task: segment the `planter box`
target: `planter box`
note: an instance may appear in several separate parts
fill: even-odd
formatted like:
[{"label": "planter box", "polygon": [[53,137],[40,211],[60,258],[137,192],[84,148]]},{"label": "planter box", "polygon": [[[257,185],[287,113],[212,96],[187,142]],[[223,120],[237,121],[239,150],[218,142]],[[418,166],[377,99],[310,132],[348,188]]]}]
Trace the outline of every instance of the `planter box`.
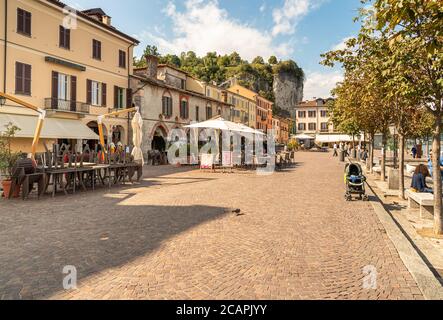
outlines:
[{"label": "planter box", "polygon": [[399,190],[399,169],[388,168],[388,189],[393,190]]}]

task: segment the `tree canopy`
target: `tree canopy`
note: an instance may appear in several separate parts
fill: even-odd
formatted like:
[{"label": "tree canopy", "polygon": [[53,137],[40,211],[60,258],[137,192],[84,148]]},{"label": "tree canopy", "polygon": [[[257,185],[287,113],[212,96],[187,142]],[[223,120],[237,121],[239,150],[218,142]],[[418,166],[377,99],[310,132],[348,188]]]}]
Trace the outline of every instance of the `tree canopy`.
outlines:
[{"label": "tree canopy", "polygon": [[[339,127],[346,128],[354,125],[372,135],[376,132],[385,134],[388,126],[393,125],[398,129],[400,144],[400,179],[402,181],[404,145],[405,137],[419,137],[432,132],[433,138],[433,172],[435,199],[435,232],[443,235],[442,194],[442,186],[440,166],[441,135],[443,104],[443,1],[393,0],[361,0],[363,4],[374,4],[361,9],[357,20],[361,21],[362,27],[357,37],[347,41],[344,49],[329,52],[322,55],[324,65],[333,66],[338,63],[342,65],[344,72],[344,79],[334,91],[337,99],[331,109],[333,122]],[[399,186],[402,195],[404,180]]]}]

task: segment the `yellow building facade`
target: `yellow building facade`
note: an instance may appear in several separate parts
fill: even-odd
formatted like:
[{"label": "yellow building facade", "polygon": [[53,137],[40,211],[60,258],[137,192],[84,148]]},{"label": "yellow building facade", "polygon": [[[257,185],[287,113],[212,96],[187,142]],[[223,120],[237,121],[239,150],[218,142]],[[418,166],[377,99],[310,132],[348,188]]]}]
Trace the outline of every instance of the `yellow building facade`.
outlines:
[{"label": "yellow building facade", "polygon": [[[97,117],[117,109],[131,107],[132,96],[129,87],[129,76],[132,72],[132,64],[133,50],[138,41],[113,27],[109,16],[100,9],[92,9],[81,12],[71,9],[59,1],[51,0],[0,0],[0,67],[0,91],[32,104],[46,111],[46,117],[53,120],[44,124],[54,124],[60,119],[77,122],[97,132]],[[103,120],[109,142],[129,143],[129,121],[128,116]],[[28,117],[35,117],[35,125],[38,117],[34,112],[8,101],[0,110],[0,126],[7,120],[16,119],[17,125],[30,122]],[[24,152],[29,152],[31,145],[33,128],[21,128],[14,148]],[[70,134],[61,134],[57,139],[44,135],[44,128],[38,152],[43,151],[43,142],[49,146],[56,140],[65,140],[72,144],[87,137],[77,136],[75,131]]]},{"label": "yellow building facade", "polygon": [[262,97],[257,93],[238,84],[233,84],[228,90],[229,92],[234,93],[248,100],[249,120],[249,126],[262,131],[266,132],[272,128],[272,109],[273,103]]}]

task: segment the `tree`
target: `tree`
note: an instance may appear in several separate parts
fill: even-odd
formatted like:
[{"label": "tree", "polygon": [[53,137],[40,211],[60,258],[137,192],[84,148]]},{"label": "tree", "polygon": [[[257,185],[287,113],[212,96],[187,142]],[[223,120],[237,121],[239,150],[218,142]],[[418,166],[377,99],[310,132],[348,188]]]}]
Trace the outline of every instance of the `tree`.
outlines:
[{"label": "tree", "polygon": [[176,55],[167,54],[166,56],[160,57],[159,62],[163,64],[166,64],[174,66],[180,68],[181,66],[181,62],[180,58]]},{"label": "tree", "polygon": [[263,65],[265,64],[264,60],[261,56],[257,56],[257,57],[253,59],[252,64],[259,64]]},{"label": "tree", "polygon": [[139,60],[137,57],[133,57],[133,66],[136,68],[141,68],[146,66],[146,61],[143,56]]},{"label": "tree", "polygon": [[271,65],[275,65],[279,62],[278,61],[276,57],[277,56],[271,56],[268,61],[269,64]]},{"label": "tree", "polygon": [[433,135],[433,152],[432,156],[433,166],[434,198],[434,232],[439,235],[443,234],[442,191],[442,177],[440,169],[440,161],[443,102],[443,1],[412,1],[376,0],[374,4],[375,14],[374,18],[378,31],[389,35],[392,52],[392,58],[391,69],[403,74],[401,83],[397,86],[396,93],[400,98],[415,96],[418,101],[416,108],[425,108],[434,116]]},{"label": "tree", "polygon": [[375,131],[385,132],[387,124],[391,122],[398,128],[400,139],[400,170],[401,196],[403,196],[404,186],[403,172],[404,168],[404,142],[407,137],[429,131],[429,123],[433,121],[433,146],[434,214],[435,219],[434,230],[436,234],[443,234],[442,197],[442,184],[440,166],[440,146],[443,105],[443,1],[432,1],[362,0],[363,3],[373,3],[373,9],[361,9],[359,18],[362,22],[362,28],[357,38],[347,41],[345,49],[323,54],[323,64],[333,66],[335,62],[341,63],[345,72],[345,80],[335,90],[338,97],[334,111],[344,118],[337,121],[356,119],[360,127],[372,135]]},{"label": "tree", "polygon": [[20,155],[20,152],[13,152],[11,147],[12,141],[18,131],[22,130],[11,123],[8,123],[3,131],[4,132],[0,132],[0,175],[5,175],[5,178],[10,178],[12,175],[13,166],[14,166]]},{"label": "tree", "polygon": [[[333,93],[337,98],[329,112],[333,114],[332,119],[335,126],[340,129],[351,134],[353,130],[365,131],[369,136],[370,143],[369,154],[367,165],[368,170],[372,172],[373,167],[374,147],[374,139],[377,132],[383,133],[383,143],[386,148],[386,138],[391,120],[391,116],[385,97],[386,93],[383,86],[383,80],[382,73],[378,65],[380,64],[377,40],[362,35],[357,38],[349,40],[345,49],[341,50],[332,51],[322,55],[324,59],[321,63],[327,66],[334,66],[337,62],[342,64],[345,71],[345,80],[337,86]],[[382,179],[385,180],[385,153],[383,153],[382,160]]]},{"label": "tree", "polygon": [[147,45],[144,51],[144,56],[149,55],[151,55],[159,57],[160,55],[159,51],[158,53],[158,48],[154,45]]},{"label": "tree", "polygon": [[290,73],[294,75],[296,77],[300,78],[304,80],[305,76],[304,72],[303,71],[297,64],[297,63],[292,60],[286,60],[288,61],[283,61],[273,66],[273,72],[274,74],[278,74],[284,72]]},{"label": "tree", "polygon": [[242,60],[240,56],[237,52],[233,52],[233,53],[229,55],[230,65],[231,66],[237,66],[241,64],[242,62]]}]

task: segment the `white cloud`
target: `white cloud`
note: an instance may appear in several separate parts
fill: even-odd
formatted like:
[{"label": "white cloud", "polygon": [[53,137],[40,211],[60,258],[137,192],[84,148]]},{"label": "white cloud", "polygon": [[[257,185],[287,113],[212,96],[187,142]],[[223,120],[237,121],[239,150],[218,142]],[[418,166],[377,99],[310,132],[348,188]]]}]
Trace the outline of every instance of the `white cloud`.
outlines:
[{"label": "white cloud", "polygon": [[309,100],[314,97],[319,98],[327,98],[331,96],[331,90],[335,88],[337,83],[343,81],[343,74],[339,71],[334,71],[330,72],[307,72],[305,85],[304,88],[304,99]]},{"label": "white cloud", "polygon": [[281,8],[274,9],[273,14],[274,26],[272,31],[272,35],[276,36],[280,34],[292,34],[295,32],[295,28],[299,21],[311,11],[319,7],[323,3],[328,0],[285,0],[283,7]]},{"label": "white cloud", "polygon": [[160,34],[149,31],[145,31],[138,35],[139,39],[156,44],[162,53],[172,53],[177,54],[181,52],[194,51],[198,55],[205,55],[209,52],[216,51],[220,54],[228,54],[236,51],[244,58],[250,60],[259,55],[266,58],[272,55],[276,55],[283,58],[287,58],[293,51],[289,43],[275,43],[274,38],[270,33],[259,30],[245,23],[237,21],[229,16],[228,12],[220,7],[217,0],[204,1],[200,0],[186,0],[184,11],[179,11],[171,1],[167,6],[163,12],[171,19],[173,30],[173,37],[165,37]]},{"label": "white cloud", "polygon": [[339,43],[335,45],[330,49],[334,51],[339,50],[344,50],[346,47],[346,42],[354,37],[347,37],[345,38]]}]

